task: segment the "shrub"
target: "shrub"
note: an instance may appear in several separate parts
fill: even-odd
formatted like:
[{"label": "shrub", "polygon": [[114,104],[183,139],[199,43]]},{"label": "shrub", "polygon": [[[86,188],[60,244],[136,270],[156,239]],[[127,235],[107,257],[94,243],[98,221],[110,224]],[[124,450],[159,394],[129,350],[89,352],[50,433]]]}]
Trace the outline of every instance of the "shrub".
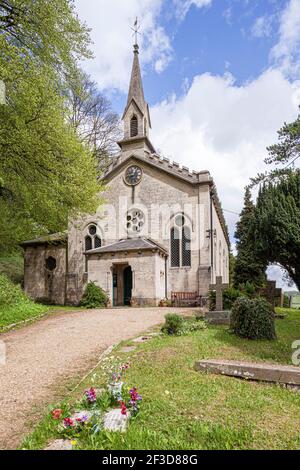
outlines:
[{"label": "shrub", "polygon": [[254,339],[266,339],[271,340],[276,338],[274,316],[271,305],[263,298],[249,299],[245,297],[239,297],[233,305],[232,311],[230,327],[235,334],[243,338]]},{"label": "shrub", "polygon": [[162,326],[162,331],[170,335],[177,335],[181,334],[181,329],[182,331],[184,321],[182,317],[176,314],[169,314],[165,315],[165,323],[163,327]]},{"label": "shrub", "polygon": [[80,303],[80,306],[90,309],[93,308],[106,307],[108,303],[108,297],[106,293],[104,292],[102,288],[98,287],[95,283],[91,282],[89,282],[86,287],[85,291]]},{"label": "shrub", "polygon": [[7,306],[19,304],[23,302],[28,302],[29,300],[27,296],[24,293],[19,285],[15,285],[6,275],[0,274],[0,306]]}]

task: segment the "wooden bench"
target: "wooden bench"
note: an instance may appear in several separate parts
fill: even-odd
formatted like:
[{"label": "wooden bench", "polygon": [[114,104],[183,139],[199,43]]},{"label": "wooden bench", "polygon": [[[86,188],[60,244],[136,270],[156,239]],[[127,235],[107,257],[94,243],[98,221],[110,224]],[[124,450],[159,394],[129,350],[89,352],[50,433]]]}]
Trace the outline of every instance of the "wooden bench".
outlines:
[{"label": "wooden bench", "polygon": [[201,304],[201,296],[199,296],[197,292],[173,292],[172,290],[171,294],[171,298],[172,306],[178,307],[189,306],[200,306]]}]

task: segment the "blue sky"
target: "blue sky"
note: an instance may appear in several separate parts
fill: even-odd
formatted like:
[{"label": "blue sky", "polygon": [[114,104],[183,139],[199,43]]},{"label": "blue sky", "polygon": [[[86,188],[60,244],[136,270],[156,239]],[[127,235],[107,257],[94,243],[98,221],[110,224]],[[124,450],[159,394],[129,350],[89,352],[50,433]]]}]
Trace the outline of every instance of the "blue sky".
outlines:
[{"label": "blue sky", "polygon": [[[289,122],[296,118],[300,101],[300,0],[74,0],[79,16],[90,27],[93,43],[94,59],[82,65],[111,100],[114,109],[121,113],[125,104],[131,70],[133,37],[130,27],[138,15],[141,24],[140,55],[146,99],[149,103],[153,126],[151,137],[154,145],[164,155],[194,170],[209,170],[216,181],[230,231],[230,235],[234,246],[234,227],[243,203],[243,191],[251,176],[266,169],[263,159],[267,156],[266,147],[277,140],[277,131],[285,121]],[[281,277],[275,269],[271,276]]]}]

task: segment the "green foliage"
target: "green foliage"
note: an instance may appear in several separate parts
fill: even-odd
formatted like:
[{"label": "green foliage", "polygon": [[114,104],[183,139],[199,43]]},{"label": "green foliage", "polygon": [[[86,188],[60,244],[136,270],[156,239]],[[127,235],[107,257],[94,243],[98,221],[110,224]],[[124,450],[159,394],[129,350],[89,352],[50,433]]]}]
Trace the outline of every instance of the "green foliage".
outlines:
[{"label": "green foliage", "polygon": [[103,289],[99,287],[94,283],[93,282],[89,282],[86,287],[84,294],[80,303],[80,306],[90,309],[95,308],[101,308],[106,307],[108,302],[108,298],[107,294],[103,291]]},{"label": "green foliage", "polygon": [[69,73],[77,59],[90,58],[91,54],[89,50],[90,41],[88,28],[79,21],[74,8],[74,2],[71,0],[6,0],[0,2],[0,30],[8,44],[23,51],[25,55],[33,57],[41,63],[49,65],[61,72]]},{"label": "green foliage", "polygon": [[233,332],[240,337],[254,340],[257,339],[263,339],[272,340],[276,338],[274,316],[271,305],[263,298],[250,299],[242,297],[237,299],[233,306],[232,311],[230,327]]},{"label": "green foliage", "polygon": [[[223,306],[224,310],[231,310],[233,304],[239,297],[243,295],[247,295],[246,292],[242,292],[242,291],[233,287],[229,287],[228,289],[223,290]],[[210,291],[209,294],[209,307],[210,311],[212,311],[216,309],[216,292],[214,291]]]},{"label": "green foliage", "polygon": [[253,283],[256,287],[262,286],[266,279],[265,270],[266,272],[267,263],[261,260],[257,253],[256,245],[254,236],[255,222],[255,207],[253,202],[252,202],[250,189],[246,187],[244,202],[244,207],[241,213],[239,222],[237,223],[235,237],[237,241],[236,245],[238,253],[235,260],[234,267],[234,287],[238,288],[240,284],[245,284],[249,282]]},{"label": "green foliage", "polygon": [[206,328],[206,324],[203,319],[191,318],[184,318],[179,315],[175,314],[167,314],[165,317],[165,323],[162,328],[162,332],[168,335],[172,335],[177,336],[184,335],[195,331],[202,330]]},{"label": "green foliage", "polygon": [[0,274],[0,328],[29,318],[40,314],[48,310],[43,306],[36,304],[24,294],[20,286],[14,284],[4,275]]},{"label": "green foliage", "polygon": [[64,91],[67,86],[67,78],[77,66],[75,59],[87,55],[88,37],[87,32],[74,14],[72,2],[65,0],[38,0],[34,2],[27,0],[8,0],[0,3],[0,76],[6,86],[6,104],[0,105],[0,253],[14,252],[20,241],[39,235],[66,229],[68,217],[95,211],[100,202],[98,196],[101,186],[97,182],[97,174],[95,161],[89,148],[81,142],[74,128],[66,119],[67,112]]},{"label": "green foliage", "polygon": [[271,263],[278,263],[285,269],[292,281],[296,284],[300,291],[300,170],[290,171],[286,176],[282,177],[279,182],[267,183],[262,186],[258,195],[255,213],[255,230],[254,234],[256,241],[256,249],[259,257],[266,262]]},{"label": "green foliage", "polygon": [[6,275],[13,283],[18,284],[22,284],[23,280],[24,272],[24,259],[21,253],[17,253],[13,255],[0,256],[0,274]]},{"label": "green foliage", "polygon": [[163,332],[169,335],[176,335],[180,334],[184,321],[182,317],[176,314],[168,314],[166,315],[165,316],[165,323],[162,329]]},{"label": "green foliage", "polygon": [[269,155],[265,160],[266,164],[276,165],[276,168],[267,173],[256,175],[258,176],[252,179],[252,186],[262,182],[280,181],[285,175],[289,174],[290,169],[294,167],[295,162],[300,158],[300,114],[297,118],[293,123],[284,123],[283,127],[278,132],[278,136],[279,142],[267,148]]},{"label": "green foliage", "polygon": [[283,305],[284,308],[290,308],[290,299],[288,295],[286,294],[284,294],[284,298]]}]

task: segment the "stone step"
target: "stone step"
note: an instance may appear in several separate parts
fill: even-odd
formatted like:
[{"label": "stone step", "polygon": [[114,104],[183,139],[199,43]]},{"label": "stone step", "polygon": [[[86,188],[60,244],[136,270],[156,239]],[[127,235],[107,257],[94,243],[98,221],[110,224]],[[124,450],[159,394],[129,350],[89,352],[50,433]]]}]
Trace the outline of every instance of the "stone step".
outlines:
[{"label": "stone step", "polygon": [[210,324],[214,324],[229,325],[230,321],[231,311],[210,311],[205,314],[205,320]]},{"label": "stone step", "polygon": [[246,379],[248,380],[261,381],[295,386],[300,387],[300,367],[286,366],[270,364],[262,364],[245,362],[222,360],[203,360],[195,362],[195,370],[200,371]]}]

